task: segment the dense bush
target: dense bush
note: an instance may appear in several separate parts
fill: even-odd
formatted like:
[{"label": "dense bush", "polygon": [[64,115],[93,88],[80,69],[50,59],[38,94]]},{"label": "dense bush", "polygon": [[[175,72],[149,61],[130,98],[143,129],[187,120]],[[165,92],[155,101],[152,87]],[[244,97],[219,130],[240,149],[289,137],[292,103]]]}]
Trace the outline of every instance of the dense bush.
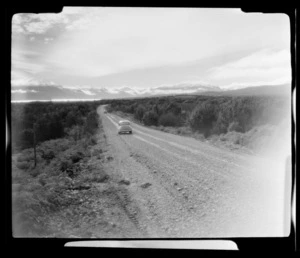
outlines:
[{"label": "dense bush", "polygon": [[182,110],[180,104],[179,104],[175,102],[171,102],[171,103],[167,105],[164,111],[164,112],[168,113],[172,113],[176,116],[179,116],[180,115]]},{"label": "dense bush", "polygon": [[134,118],[140,121],[142,121],[142,120],[144,116],[145,111],[146,111],[145,107],[144,107],[141,105],[139,105],[136,110],[134,114]]},{"label": "dense bush", "polygon": [[166,127],[187,126],[195,132],[202,134],[206,137],[213,134],[218,135],[233,131],[244,133],[257,126],[269,124],[278,124],[285,116],[289,107],[286,97],[266,95],[262,96],[204,96],[199,95],[193,96],[193,95],[181,96],[158,97],[139,99],[115,100],[110,101],[109,109],[112,111],[121,111],[125,113],[134,113],[134,118],[148,126],[168,126]]},{"label": "dense bush", "polygon": [[189,122],[190,126],[193,130],[198,131],[206,136],[210,135],[212,129],[215,121],[216,119],[216,108],[212,103],[208,102],[202,102],[194,109],[190,117]]},{"label": "dense bush", "polygon": [[98,127],[98,115],[96,111],[94,110],[88,113],[84,126],[85,133],[90,134],[88,135],[93,135],[96,131]]},{"label": "dense bush", "polygon": [[60,170],[63,172],[70,168],[72,168],[73,162],[69,159],[65,157],[63,158],[61,158],[60,163]]},{"label": "dense bush", "polygon": [[261,96],[251,97],[219,97],[212,98],[203,102],[199,102],[191,114],[189,119],[189,123],[192,129],[202,133],[207,137],[212,134],[221,134],[229,131],[246,132],[252,129],[253,127],[266,124],[275,124],[280,122],[284,117],[288,110],[287,101],[279,97],[259,97]]},{"label": "dense bush", "polygon": [[167,126],[174,126],[174,127],[179,125],[178,117],[172,113],[165,113],[167,114],[163,114],[159,117],[158,121],[158,125]]},{"label": "dense bush", "polygon": [[83,134],[83,130],[84,130],[82,126],[76,125],[72,126],[71,128],[67,128],[65,129],[65,133],[74,140],[77,141],[81,139]]},{"label": "dense bush", "polygon": [[[69,134],[73,137],[79,139],[85,135],[83,134],[93,134],[98,126],[98,116],[95,109],[99,106],[99,102],[71,103],[51,103],[53,102],[46,103],[34,102],[32,103],[13,103],[11,112],[12,134],[12,146],[15,148],[20,148],[22,149],[32,147],[34,140],[34,132],[36,137],[36,142],[42,142],[53,139],[62,138]],[[85,130],[82,132],[82,127]]]},{"label": "dense bush", "polygon": [[153,111],[148,111],[146,112],[145,112],[143,116],[142,121],[144,124],[149,126],[152,125],[157,125],[158,117],[158,115]]},{"label": "dense bush", "polygon": [[231,122],[228,127],[228,132],[234,131],[239,132],[241,131],[241,126],[240,128],[239,123],[234,121],[235,122]]},{"label": "dense bush", "polygon": [[50,149],[49,151],[49,149],[45,151],[42,151],[42,153],[41,157],[48,163],[53,159],[56,157],[56,156],[54,151]]}]

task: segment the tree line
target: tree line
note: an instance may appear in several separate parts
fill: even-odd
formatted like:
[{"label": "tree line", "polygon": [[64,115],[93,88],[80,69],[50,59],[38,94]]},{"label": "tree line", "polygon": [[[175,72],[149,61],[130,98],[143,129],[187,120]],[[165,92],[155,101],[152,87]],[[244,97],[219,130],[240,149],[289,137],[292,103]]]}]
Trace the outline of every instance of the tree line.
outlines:
[{"label": "tree line", "polygon": [[47,102],[45,103],[37,102],[31,103],[13,103],[11,107],[11,140],[13,152],[33,147],[36,156],[36,145],[42,142],[53,139],[62,138],[66,136],[70,136],[76,139],[93,135],[98,127],[98,123],[99,121],[96,109],[99,104],[98,102],[92,102],[80,103],[76,102],[66,103],[57,103]]},{"label": "tree line", "polygon": [[179,127],[182,126],[188,126],[194,131],[201,133],[206,137],[214,134],[218,135],[229,131],[246,132],[250,130],[254,127],[266,124],[277,124],[283,119],[289,108],[287,99],[280,96],[173,96],[169,97],[159,97],[139,99],[112,100],[107,111],[121,111],[125,113],[132,114],[135,119],[146,125]]}]

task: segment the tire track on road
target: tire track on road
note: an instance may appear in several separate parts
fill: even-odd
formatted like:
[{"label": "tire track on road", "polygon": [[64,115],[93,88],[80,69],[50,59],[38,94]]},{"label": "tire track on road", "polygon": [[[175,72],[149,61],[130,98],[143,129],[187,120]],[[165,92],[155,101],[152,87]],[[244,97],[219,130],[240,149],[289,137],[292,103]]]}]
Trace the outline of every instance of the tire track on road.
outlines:
[{"label": "tire track on road", "polygon": [[[174,143],[176,142],[167,141],[158,137],[145,133],[135,128],[134,131],[140,134],[158,141],[161,142],[167,143],[167,144],[195,155],[199,155],[202,159],[206,159],[206,162],[211,163],[211,155],[210,155],[204,151],[196,150],[180,144]],[[151,142],[140,136],[132,135],[134,137],[163,151],[179,159],[190,163],[202,169],[203,169],[203,164],[199,165],[199,159],[196,161],[188,156],[188,154],[184,155],[171,151],[155,143]],[[225,178],[232,178],[232,174],[237,177],[242,178],[247,178],[252,181],[252,178],[245,173],[237,172],[233,170],[225,170],[225,169],[221,172],[205,167],[206,171],[217,174]],[[230,165],[234,165],[240,169],[244,172],[252,172],[252,170],[248,167],[225,160],[214,156],[212,161],[217,161],[226,165],[226,166]],[[117,123],[110,117],[108,117],[113,124],[118,127]],[[227,171],[226,175],[224,171]]]},{"label": "tire track on road", "polygon": [[[274,183],[273,174],[269,173],[270,177],[265,176],[266,172],[271,171],[270,164],[266,159],[257,161],[255,157],[227,152],[190,138],[170,134],[132,124],[134,134],[130,136],[119,136],[115,130],[118,126],[116,122],[119,118],[115,116],[103,115],[111,144],[115,147],[116,156],[120,158],[121,162],[117,164],[117,169],[126,170],[126,174],[131,181],[129,190],[141,209],[143,216],[136,218],[144,224],[156,229],[150,231],[152,235],[155,231],[161,236],[165,236],[165,228],[172,236],[176,236],[176,230],[180,232],[178,236],[190,236],[191,232],[196,236],[209,236],[213,231],[219,236],[230,234],[246,236],[263,232],[264,228],[270,227],[273,221],[279,222],[275,211],[279,205],[272,204],[278,201],[277,182],[272,189],[268,186]],[[264,167],[256,167],[256,172],[246,173],[262,163]],[[140,187],[148,183],[150,187]],[[181,193],[186,191],[186,197]],[[268,194],[269,189],[273,190]]]},{"label": "tire track on road", "polygon": [[[182,150],[187,151],[194,154],[199,155],[210,157],[210,156],[205,150],[201,150],[192,148],[176,143],[169,140],[165,140],[159,137],[154,136],[150,134],[143,132],[140,130],[135,128],[135,131],[139,133],[148,137],[150,137],[161,142],[164,142],[174,147],[176,147]],[[249,170],[249,168],[236,163],[232,162],[228,160],[217,157],[214,157],[214,160],[231,164],[238,167]],[[112,120],[111,121],[116,124],[116,122]],[[150,129],[146,128],[144,128],[148,130]],[[115,116],[114,119],[117,119]]]}]

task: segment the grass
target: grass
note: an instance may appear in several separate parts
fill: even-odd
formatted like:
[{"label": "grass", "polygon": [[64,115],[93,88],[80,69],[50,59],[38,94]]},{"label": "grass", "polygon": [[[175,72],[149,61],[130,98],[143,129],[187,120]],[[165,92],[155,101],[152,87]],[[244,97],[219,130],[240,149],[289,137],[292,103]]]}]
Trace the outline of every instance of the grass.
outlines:
[{"label": "grass", "polygon": [[[106,183],[109,178],[101,166],[101,162],[96,162],[92,165],[90,160],[98,160],[103,152],[102,148],[98,143],[99,137],[95,137],[84,138],[77,141],[65,138],[52,140],[41,143],[38,147],[38,162],[35,168],[33,166],[33,153],[32,149],[26,149],[12,157],[12,170],[13,196],[13,229],[14,236],[35,237],[50,235],[54,233],[51,218],[55,213],[60,212],[67,214],[69,209],[76,209],[80,210],[80,202],[83,192],[88,191],[93,188],[93,184]],[[80,194],[75,194],[77,190]],[[99,138],[103,138],[103,134]],[[104,144],[104,140],[100,143]]]},{"label": "grass", "polygon": [[233,131],[228,132],[224,134],[218,135],[213,135],[208,138],[209,141],[216,146],[220,147],[224,147],[231,150],[242,150],[252,154],[268,153],[272,152],[275,146],[281,147],[279,146],[286,146],[289,140],[288,128],[284,128],[285,121],[280,124],[276,126],[267,124],[261,126],[257,126],[248,131],[244,133]]}]

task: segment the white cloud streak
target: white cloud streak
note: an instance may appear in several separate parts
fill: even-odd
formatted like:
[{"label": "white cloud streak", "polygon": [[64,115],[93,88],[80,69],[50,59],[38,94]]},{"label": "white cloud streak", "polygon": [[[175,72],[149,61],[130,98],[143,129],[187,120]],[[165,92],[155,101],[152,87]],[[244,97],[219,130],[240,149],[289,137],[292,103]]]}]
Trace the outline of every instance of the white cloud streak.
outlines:
[{"label": "white cloud streak", "polygon": [[31,60],[32,58],[36,58],[40,56],[40,53],[32,51],[26,50],[22,50],[14,49],[13,47],[11,56],[12,64],[12,72],[15,72],[15,76],[18,72],[18,71],[22,71],[23,75],[25,73],[33,75],[46,70],[47,69],[46,65],[40,62],[32,62]]},{"label": "white cloud streak", "polygon": [[251,83],[251,78],[249,82],[249,77],[255,78],[257,84],[263,82],[266,84],[270,84],[276,82],[281,82],[285,83],[291,81],[291,72],[290,53],[286,50],[275,51],[270,49],[267,49],[254,53],[239,60],[217,67],[211,69],[209,77],[211,80],[216,79],[244,79],[246,84]]},{"label": "white cloud streak", "polygon": [[81,90],[84,94],[89,95],[97,95],[94,93],[89,90]]},{"label": "white cloud streak", "polygon": [[11,90],[11,93],[14,93],[25,94],[29,92],[35,93],[38,91],[34,90],[28,90],[19,89],[15,90]]}]

